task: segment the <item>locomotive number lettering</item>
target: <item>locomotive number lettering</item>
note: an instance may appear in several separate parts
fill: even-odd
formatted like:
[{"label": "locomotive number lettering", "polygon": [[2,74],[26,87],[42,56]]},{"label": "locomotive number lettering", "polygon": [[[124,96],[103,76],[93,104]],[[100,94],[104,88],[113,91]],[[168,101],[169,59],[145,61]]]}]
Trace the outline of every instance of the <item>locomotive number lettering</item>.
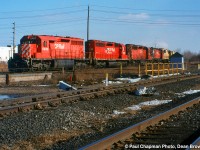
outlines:
[{"label": "locomotive number lettering", "polygon": [[64,49],[65,47],[65,45],[63,44],[55,44],[55,49]]},{"label": "locomotive number lettering", "polygon": [[44,51],[48,51],[50,49],[43,47],[42,50]]},{"label": "locomotive number lettering", "polygon": [[105,53],[109,54],[113,54],[111,53],[115,52],[115,48],[106,48],[105,51]]}]

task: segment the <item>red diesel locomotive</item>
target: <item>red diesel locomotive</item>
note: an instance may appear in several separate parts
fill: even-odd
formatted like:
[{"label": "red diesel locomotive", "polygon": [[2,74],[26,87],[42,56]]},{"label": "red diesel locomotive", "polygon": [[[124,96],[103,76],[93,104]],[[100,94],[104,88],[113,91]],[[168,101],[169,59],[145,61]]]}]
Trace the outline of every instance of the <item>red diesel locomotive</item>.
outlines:
[{"label": "red diesel locomotive", "polygon": [[86,57],[87,59],[102,60],[126,60],[128,59],[126,51],[125,45],[120,43],[111,42],[96,40],[88,40],[90,41],[86,41],[85,45],[86,45],[85,51]]},{"label": "red diesel locomotive", "polygon": [[140,61],[157,61],[168,60],[170,55],[173,53],[172,51],[161,49],[131,44],[125,44],[105,41],[95,40],[89,40],[85,42],[85,50],[84,47],[84,40],[80,38],[68,37],[59,36],[39,35],[25,35],[20,41],[18,53],[12,58],[8,61],[8,65],[10,70],[18,68],[30,68],[39,70],[43,70],[51,68],[72,67],[76,62],[87,63],[91,63],[95,64],[99,62],[104,62],[107,64],[112,61],[121,61],[125,62]]},{"label": "red diesel locomotive", "polygon": [[30,68],[40,70],[45,70],[51,68],[56,68],[61,67],[66,65],[71,66],[73,65],[74,61],[74,59],[79,60],[84,58],[84,40],[80,38],[68,37],[57,36],[37,35],[28,35],[21,38],[18,51],[18,53],[14,55],[13,59],[10,59],[8,63],[9,69],[22,68]]},{"label": "red diesel locomotive", "polygon": [[25,36],[20,40],[20,44],[21,48],[19,50],[19,54],[22,58],[26,58],[45,59],[57,59],[55,58],[64,59],[82,59],[84,55],[83,50],[84,52],[83,45],[83,39],[70,37],[49,36],[40,35],[42,36],[27,35],[29,36]]}]

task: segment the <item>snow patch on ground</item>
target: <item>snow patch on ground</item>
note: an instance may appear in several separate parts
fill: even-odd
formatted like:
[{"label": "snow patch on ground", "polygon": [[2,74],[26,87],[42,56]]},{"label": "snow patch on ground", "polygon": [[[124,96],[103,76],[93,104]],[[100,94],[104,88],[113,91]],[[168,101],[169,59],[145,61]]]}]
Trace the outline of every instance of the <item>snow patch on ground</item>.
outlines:
[{"label": "snow patch on ground", "polygon": [[187,95],[188,94],[192,94],[200,92],[200,90],[191,90],[191,89],[182,93]]},{"label": "snow patch on ground", "polygon": [[138,105],[133,105],[124,109],[135,110],[141,110],[141,107]]},{"label": "snow patch on ground", "polygon": [[[124,82],[125,81],[129,83],[133,83],[137,82],[141,80],[141,78],[134,78],[136,79],[128,78],[117,78],[113,81],[108,81],[108,84],[120,84]],[[103,80],[102,83],[106,83],[106,80]]]},{"label": "snow patch on ground", "polygon": [[170,76],[176,76],[181,74],[179,73],[175,73],[173,74],[169,74],[168,76],[168,74],[156,76],[152,76],[152,78],[167,77]]},{"label": "snow patch on ground", "polygon": [[[108,84],[120,84],[124,82],[116,81],[108,81]],[[101,82],[105,84],[106,82],[106,80],[104,80]]]},{"label": "snow patch on ground", "polygon": [[2,100],[12,98],[11,96],[7,95],[0,95],[0,100]]},{"label": "snow patch on ground", "polygon": [[116,110],[113,110],[113,114],[117,115],[122,114],[126,113],[125,112],[121,112]]},{"label": "snow patch on ground", "polygon": [[158,99],[150,101],[143,102],[138,105],[142,106],[144,105],[148,106],[159,105],[168,103],[172,101],[173,100],[156,100]]},{"label": "snow patch on ground", "polygon": [[116,78],[116,80],[123,81],[127,81],[128,83],[132,83],[137,82],[141,80],[141,78],[133,78],[135,79],[129,78]]},{"label": "snow patch on ground", "polygon": [[51,86],[49,85],[31,85],[33,86],[46,87]]},{"label": "snow patch on ground", "polygon": [[[124,110],[128,111],[126,110],[134,110],[135,111],[140,110],[143,108],[141,107],[148,106],[146,107],[150,106],[148,107],[155,106],[165,104],[170,102],[173,100],[158,100],[156,99],[154,100],[142,102],[137,105],[133,105],[124,109]],[[125,112],[121,112],[117,110],[114,110],[113,113],[115,115],[117,115],[127,113]]]},{"label": "snow patch on ground", "polygon": [[186,95],[194,94],[200,92],[200,90],[191,90],[190,88],[190,90],[180,93],[174,93],[176,94],[180,97],[184,97]]},{"label": "snow patch on ground", "polygon": [[128,109],[135,110],[139,110],[144,106],[153,106],[165,104],[170,102],[173,100],[159,100],[155,99],[157,100],[148,101],[140,103],[137,105],[133,105],[129,107],[125,108]]}]

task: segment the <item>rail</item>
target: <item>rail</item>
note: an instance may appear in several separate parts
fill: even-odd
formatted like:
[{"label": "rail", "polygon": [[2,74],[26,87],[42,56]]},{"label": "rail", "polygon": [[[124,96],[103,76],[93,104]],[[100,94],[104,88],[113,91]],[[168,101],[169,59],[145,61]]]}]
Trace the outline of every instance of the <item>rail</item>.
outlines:
[{"label": "rail", "polygon": [[[198,137],[190,146],[190,147],[185,150],[193,150],[200,149],[200,137]],[[198,146],[198,147],[197,148],[197,146]]]},{"label": "rail", "polygon": [[[80,150],[92,150],[96,149],[100,150],[105,149],[111,149],[111,147],[114,143],[118,143],[119,141],[123,141],[131,137],[134,133],[139,132],[150,126],[152,126],[159,123],[159,121],[167,119],[172,115],[174,115],[186,109],[187,109],[195,104],[196,104],[200,103],[200,97],[198,97],[188,102],[174,108],[166,112],[160,114],[135,125],[129,127],[123,130],[113,134],[109,136],[95,142],[85,146],[85,147],[80,148]],[[199,138],[196,143],[193,144],[199,144],[199,140],[200,140]]]},{"label": "rail", "polygon": [[89,100],[96,97],[102,97],[107,95],[118,94],[116,93],[130,92],[136,89],[137,86],[147,86],[145,87],[159,85],[175,82],[182,80],[197,78],[200,76],[196,75],[193,75],[195,76],[184,76],[167,78],[163,78],[152,80],[142,81],[137,83],[133,83],[109,86],[105,87],[101,87],[85,89],[77,90],[78,91],[61,92],[49,94],[43,94],[35,96],[31,96],[18,98],[11,100],[5,100],[0,102],[0,116],[4,117],[5,116],[16,113],[22,111],[28,111],[34,109],[43,109],[49,106],[55,107],[56,106],[63,103],[70,103],[83,100]]}]

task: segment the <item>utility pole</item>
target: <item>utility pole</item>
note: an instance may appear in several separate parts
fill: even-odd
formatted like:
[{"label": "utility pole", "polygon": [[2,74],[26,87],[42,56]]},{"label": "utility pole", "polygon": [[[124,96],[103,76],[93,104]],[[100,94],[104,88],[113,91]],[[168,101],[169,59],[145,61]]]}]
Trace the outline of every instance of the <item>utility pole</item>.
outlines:
[{"label": "utility pole", "polygon": [[13,24],[13,55],[15,52],[15,21]]},{"label": "utility pole", "polygon": [[89,4],[88,6],[88,10],[87,23],[87,42],[89,39],[89,16],[90,18],[89,14],[90,16],[89,11]]}]

